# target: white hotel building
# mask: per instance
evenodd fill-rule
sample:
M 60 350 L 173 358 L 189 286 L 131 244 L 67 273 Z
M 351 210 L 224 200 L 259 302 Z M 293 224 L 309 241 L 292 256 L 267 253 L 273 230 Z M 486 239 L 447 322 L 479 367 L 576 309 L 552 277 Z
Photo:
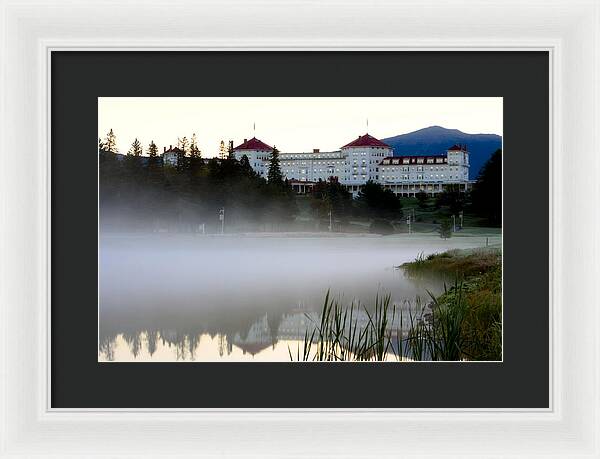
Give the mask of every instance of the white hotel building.
M 467 190 L 469 186 L 469 155 L 465 146 L 455 145 L 449 148 L 444 154 L 436 155 L 394 156 L 390 146 L 366 133 L 336 151 L 322 152 L 318 149 L 308 152 L 279 154 L 281 171 L 297 192 L 303 193 L 310 190 L 317 181 L 336 177 L 355 197 L 366 182 L 370 180 L 379 183 L 401 196 L 413 196 L 422 190 L 429 194 L 437 194 L 449 185 L 457 185 L 462 189 Z M 267 177 L 272 147 L 255 137 L 232 149 L 237 160 L 246 155 L 253 169 L 263 177 Z

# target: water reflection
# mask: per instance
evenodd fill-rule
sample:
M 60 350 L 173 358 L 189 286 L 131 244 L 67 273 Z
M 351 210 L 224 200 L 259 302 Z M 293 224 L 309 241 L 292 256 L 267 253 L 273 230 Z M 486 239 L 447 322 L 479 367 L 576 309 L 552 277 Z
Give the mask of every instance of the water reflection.
M 137 333 L 121 333 L 111 336 L 104 336 L 99 346 L 100 360 L 109 361 L 137 360 L 142 361 L 154 360 L 159 361 L 199 361 L 214 360 L 215 355 L 220 360 L 227 360 L 235 357 L 238 360 L 280 360 L 282 352 L 285 360 L 290 360 L 289 352 L 295 357 L 299 349 L 302 353 L 303 342 L 306 332 L 311 333 L 320 318 L 316 313 L 309 314 L 299 312 L 284 315 L 275 333 L 271 327 L 267 314 L 261 317 L 249 327 L 246 333 L 238 332 L 232 335 L 203 333 L 194 335 L 178 333 L 174 330 L 144 330 Z M 357 311 L 356 316 L 359 330 L 366 327 L 369 319 L 365 311 Z M 390 312 L 390 320 L 394 320 L 395 326 L 400 330 L 399 316 L 392 317 Z
M 99 361 L 201 361 L 290 360 L 289 351 L 295 352 L 308 329 L 309 335 L 318 320 L 326 291 L 345 305 L 352 303 L 372 306 L 377 294 L 389 293 L 398 310 L 405 313 L 415 306 L 414 297 L 427 298 L 426 289 L 436 293 L 444 289 L 441 281 L 409 279 L 394 267 L 415 257 L 420 252 L 430 253 L 456 247 L 473 245 L 473 241 L 447 241 L 431 238 L 425 240 L 375 237 L 313 238 L 207 238 L 163 235 L 150 237 L 111 236 L 102 238 L 100 248 Z M 369 319 L 363 309 L 357 310 L 358 327 L 365 327 Z M 399 328 L 400 313 L 396 312 L 394 327 Z

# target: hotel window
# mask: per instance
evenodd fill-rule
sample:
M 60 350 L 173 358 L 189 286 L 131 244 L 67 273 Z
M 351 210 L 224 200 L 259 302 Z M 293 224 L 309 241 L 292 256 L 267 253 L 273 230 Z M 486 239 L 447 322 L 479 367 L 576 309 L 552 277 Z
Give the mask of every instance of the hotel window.
M 422 174 L 418 174 L 417 176 L 417 180 L 423 180 L 423 176 Z
M 423 166 L 417 166 L 417 170 L 418 172 L 422 172 L 423 170 Z

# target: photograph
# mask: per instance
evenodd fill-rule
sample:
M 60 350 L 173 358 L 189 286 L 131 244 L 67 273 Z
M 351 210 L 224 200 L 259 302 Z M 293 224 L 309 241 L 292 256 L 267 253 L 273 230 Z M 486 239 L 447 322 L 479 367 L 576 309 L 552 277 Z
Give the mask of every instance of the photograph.
M 503 262 L 503 97 L 98 97 L 98 362 L 256 362 L 306 363 L 361 362 L 406 365 L 428 362 L 503 362 Z

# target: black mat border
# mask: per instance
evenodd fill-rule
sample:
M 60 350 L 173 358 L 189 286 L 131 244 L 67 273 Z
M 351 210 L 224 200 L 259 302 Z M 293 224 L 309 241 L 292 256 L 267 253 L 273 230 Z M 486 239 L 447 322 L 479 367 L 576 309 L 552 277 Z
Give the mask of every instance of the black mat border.
M 549 406 L 549 219 L 549 56 L 547 52 L 105 52 L 54 52 L 51 57 L 52 244 L 51 401 L 52 408 L 519 408 L 545 408 Z M 504 96 L 504 363 L 337 364 L 237 363 L 97 363 L 97 169 L 97 99 L 103 96 Z

